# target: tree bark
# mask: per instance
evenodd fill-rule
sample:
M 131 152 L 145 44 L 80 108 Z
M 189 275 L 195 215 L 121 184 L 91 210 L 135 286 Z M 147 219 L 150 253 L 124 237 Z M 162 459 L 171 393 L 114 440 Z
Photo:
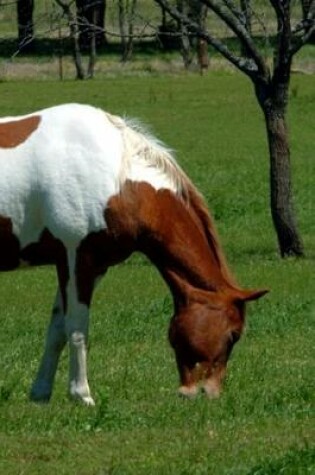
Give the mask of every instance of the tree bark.
M 288 88 L 288 84 L 282 85 L 275 89 L 272 85 L 264 86 L 256 90 L 257 97 L 264 114 L 268 141 L 270 161 L 270 200 L 272 220 L 276 231 L 280 253 L 282 257 L 295 256 L 302 256 L 304 253 L 303 244 L 299 234 L 293 204 L 290 159 L 290 150 L 288 136 L 288 131 L 286 121 L 286 100 Z
M 34 0 L 17 0 L 17 8 L 18 30 L 18 39 L 19 49 L 31 49 L 31 46 L 34 33 L 33 18 Z

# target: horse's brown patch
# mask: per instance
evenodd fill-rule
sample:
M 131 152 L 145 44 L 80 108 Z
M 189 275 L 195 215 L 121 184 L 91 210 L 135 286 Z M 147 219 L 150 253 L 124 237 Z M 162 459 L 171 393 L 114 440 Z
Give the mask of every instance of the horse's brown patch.
M 39 115 L 26 118 L 22 119 L 3 123 L 0 123 L 0 148 L 13 148 L 25 142 L 30 135 L 37 129 L 41 119 Z
M 96 233 L 92 233 L 83 240 L 78 250 L 76 271 L 77 275 L 78 293 L 80 302 L 89 305 L 92 294 L 95 278 L 105 272 L 107 268 L 124 260 L 135 250 L 142 252 L 155 264 L 169 285 L 175 297 L 177 305 L 191 301 L 192 297 L 187 297 L 190 288 L 197 288 L 206 291 L 227 286 L 219 263 L 214 255 L 213 250 L 209 245 L 203 222 L 193 208 L 172 192 L 166 189 L 156 191 L 150 184 L 143 182 L 132 182 L 127 180 L 120 193 L 111 198 L 104 213 L 107 229 Z

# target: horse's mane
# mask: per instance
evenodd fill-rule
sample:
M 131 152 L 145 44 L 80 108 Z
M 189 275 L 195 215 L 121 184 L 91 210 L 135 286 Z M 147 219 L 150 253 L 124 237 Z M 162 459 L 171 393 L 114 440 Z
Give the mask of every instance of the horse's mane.
M 187 197 L 187 184 L 189 179 L 177 163 L 174 157 L 173 152 L 146 130 L 143 125 L 133 119 L 123 119 L 117 116 L 107 114 L 108 119 L 112 122 L 115 127 L 121 130 L 125 144 L 124 150 L 123 163 L 120 179 L 121 185 L 125 182 L 128 172 L 129 165 L 134 157 L 141 161 L 145 167 L 151 167 L 156 169 L 166 176 L 174 191 L 180 196 Z
M 201 223 L 210 247 L 213 253 L 224 278 L 230 286 L 237 287 L 236 282 L 229 269 L 217 234 L 216 227 L 203 197 L 196 188 L 189 178 L 175 160 L 174 153 L 152 135 L 145 130 L 144 127 L 134 120 L 124 120 L 119 117 L 107 114 L 108 119 L 118 128 L 122 131 L 125 143 L 124 168 L 120 179 L 122 184 L 125 180 L 128 167 L 128 162 L 132 157 L 136 155 L 142 159 L 146 164 L 146 166 L 156 168 L 168 178 L 172 185 L 176 193 L 184 202 L 187 207 L 194 212 Z
M 225 281 L 231 286 L 235 288 L 238 288 L 236 281 L 227 264 L 223 250 L 221 246 L 215 224 L 203 197 L 190 180 L 188 188 L 188 205 L 192 208 L 202 224 L 205 233 L 210 247 L 214 255 Z

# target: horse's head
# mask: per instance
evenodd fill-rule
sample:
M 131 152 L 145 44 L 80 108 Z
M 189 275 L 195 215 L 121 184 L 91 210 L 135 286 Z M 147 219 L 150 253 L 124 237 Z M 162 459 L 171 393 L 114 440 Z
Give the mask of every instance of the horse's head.
M 180 393 L 187 396 L 195 396 L 198 390 L 199 381 L 209 397 L 218 397 L 220 393 L 222 382 L 226 372 L 227 361 L 235 344 L 239 339 L 243 330 L 245 314 L 245 305 L 247 301 L 256 300 L 265 294 L 267 290 L 257 290 L 249 291 L 233 289 L 227 292 L 210 294 L 206 292 L 200 292 L 178 311 L 172 320 L 169 334 L 171 343 L 175 351 L 181 382 Z

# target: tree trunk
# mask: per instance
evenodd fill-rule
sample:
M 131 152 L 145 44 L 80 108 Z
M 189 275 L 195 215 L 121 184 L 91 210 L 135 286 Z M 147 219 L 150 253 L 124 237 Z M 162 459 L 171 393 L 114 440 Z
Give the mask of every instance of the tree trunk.
M 69 16 L 70 34 L 73 44 L 73 56 L 76 69 L 76 79 L 82 80 L 85 78 L 84 69 L 82 62 L 82 58 L 80 49 L 79 40 L 79 33 L 77 20 L 72 14 L 70 8 L 68 11 Z
M 80 34 L 79 37 L 80 49 L 86 51 L 90 51 L 92 42 L 95 41 L 95 48 L 102 46 L 105 41 L 104 30 L 106 3 L 104 0 L 76 0 L 77 14 Z
M 119 0 L 118 4 L 119 12 L 119 25 L 121 38 L 122 52 L 122 62 L 126 62 L 131 60 L 132 58 L 134 43 L 134 27 L 135 15 L 137 4 L 137 0 Z
M 290 164 L 290 152 L 287 126 L 285 116 L 285 104 L 275 107 L 271 98 L 261 105 L 264 113 L 268 140 L 270 159 L 270 196 L 271 212 L 274 225 L 277 235 L 280 252 L 282 257 L 293 256 L 302 256 L 304 252 L 302 241 L 298 232 L 293 203 L 292 194 Z
M 198 63 L 200 70 L 201 74 L 209 68 L 209 62 L 208 45 L 206 41 L 198 36 L 197 41 L 197 47 L 196 45 Z M 196 21 L 200 26 L 200 28 L 205 29 L 206 27 L 206 23 L 208 8 L 204 5 L 200 4 L 200 1 L 196 2 L 195 0 L 194 1 L 190 0 L 191 13 Z
M 33 26 L 33 18 L 34 0 L 17 0 L 17 8 L 18 30 L 18 39 L 19 49 L 31 49 L 31 46 L 34 33 Z
M 87 77 L 91 80 L 94 76 L 94 72 L 96 59 L 96 29 L 94 25 L 96 25 L 96 11 L 94 10 L 93 20 L 94 20 L 92 29 L 91 34 L 92 35 L 90 45 L 90 49 L 89 60 Z
M 201 38 L 197 38 L 197 50 L 198 64 L 200 69 L 200 73 L 203 74 L 203 71 L 208 69 L 209 67 L 209 62 L 208 45 L 206 41 Z
M 178 30 L 180 33 L 181 54 L 184 62 L 185 69 L 189 69 L 192 64 L 193 60 L 193 55 L 187 27 L 182 21 L 179 21 Z M 183 14 L 187 15 L 189 10 L 189 6 L 187 0 L 177 0 L 176 4 L 179 11 Z

